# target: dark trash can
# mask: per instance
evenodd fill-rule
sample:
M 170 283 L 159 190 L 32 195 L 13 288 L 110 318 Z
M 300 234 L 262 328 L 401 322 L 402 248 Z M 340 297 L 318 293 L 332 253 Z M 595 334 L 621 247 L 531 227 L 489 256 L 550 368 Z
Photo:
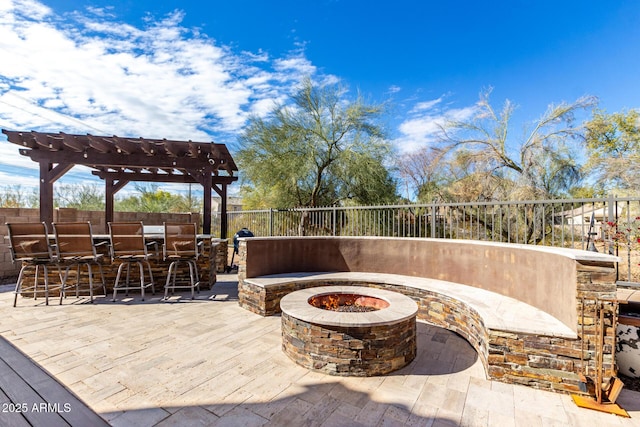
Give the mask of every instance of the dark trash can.
M 237 270 L 238 266 L 233 264 L 235 254 L 237 254 L 239 250 L 239 239 L 247 237 L 254 237 L 254 234 L 250 230 L 245 227 L 244 226 L 241 230 L 237 231 L 233 238 L 233 243 L 234 249 L 231 262 L 227 268 L 227 272 L 231 272 L 233 270 Z

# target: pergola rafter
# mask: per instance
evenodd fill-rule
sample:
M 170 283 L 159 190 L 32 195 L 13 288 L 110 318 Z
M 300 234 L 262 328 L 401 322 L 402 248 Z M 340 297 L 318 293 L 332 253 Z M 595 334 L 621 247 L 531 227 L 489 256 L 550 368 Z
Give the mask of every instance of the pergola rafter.
M 77 135 L 62 133 L 23 132 L 2 130 L 10 142 L 26 148 L 19 149 L 20 154 L 29 157 L 40 165 L 40 219 L 50 224 L 53 220 L 53 184 L 75 165 L 81 165 L 91 168 L 93 174 L 105 181 L 105 213 L 106 223 L 113 220 L 114 195 L 129 182 L 155 182 L 201 184 L 204 190 L 203 232 L 207 234 L 211 233 L 211 190 L 215 191 L 222 199 L 222 218 L 221 237 L 226 239 L 226 207 L 227 187 L 239 178 L 233 174 L 239 171 L 225 144 L 159 139 L 131 138 L 111 136 Z

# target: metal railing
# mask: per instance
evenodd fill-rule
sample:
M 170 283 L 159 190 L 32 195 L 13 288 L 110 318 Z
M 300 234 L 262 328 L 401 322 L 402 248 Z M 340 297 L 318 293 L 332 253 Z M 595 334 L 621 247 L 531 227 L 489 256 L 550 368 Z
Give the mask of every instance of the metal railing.
M 618 255 L 623 260 L 618 267 L 619 279 L 634 282 L 640 281 L 640 253 L 638 249 L 640 236 L 640 198 L 623 198 L 609 197 L 603 198 L 499 202 L 453 203 L 283 209 L 275 209 L 229 212 L 227 236 L 232 236 L 243 227 L 247 227 L 257 236 L 364 236 L 425 237 L 479 240 L 540 245 L 595 250 Z

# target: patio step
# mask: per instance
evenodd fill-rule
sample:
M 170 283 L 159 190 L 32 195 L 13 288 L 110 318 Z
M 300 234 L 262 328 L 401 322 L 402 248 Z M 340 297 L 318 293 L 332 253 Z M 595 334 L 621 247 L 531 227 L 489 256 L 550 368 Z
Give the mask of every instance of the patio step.
M 2 337 L 0 337 L 0 416 L 2 426 L 90 426 L 94 427 L 110 425 L 91 409 L 87 405 L 44 370 L 36 363 Z

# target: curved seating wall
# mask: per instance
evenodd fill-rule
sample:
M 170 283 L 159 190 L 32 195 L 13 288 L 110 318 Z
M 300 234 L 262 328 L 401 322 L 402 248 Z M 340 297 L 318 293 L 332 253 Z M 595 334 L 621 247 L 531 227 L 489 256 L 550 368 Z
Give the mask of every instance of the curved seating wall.
M 619 259 L 610 255 L 567 249 L 460 240 L 347 237 L 272 237 L 241 240 L 239 250 L 239 305 L 262 316 L 278 313 L 281 298 L 288 293 L 313 286 L 338 284 L 377 287 L 403 293 L 418 303 L 420 320 L 457 332 L 475 348 L 490 379 L 568 393 L 581 393 L 579 372 L 585 369 L 595 375 L 597 358 L 589 357 L 584 368 L 582 342 L 596 342 L 597 301 L 604 301 L 605 317 L 615 322 L 615 305 L 610 301 L 616 294 L 614 263 Z M 610 376 L 615 370 L 613 351 L 615 334 L 613 326 L 605 330 L 602 364 L 605 374 Z M 579 321 L 592 326 L 581 329 Z
M 575 332 L 578 326 L 576 304 L 577 261 L 615 261 L 606 255 L 566 249 L 461 240 L 437 239 L 419 239 L 367 237 L 284 237 L 280 238 L 250 238 L 251 250 L 246 252 L 246 259 L 241 263 L 244 268 L 240 273 L 247 278 L 294 272 L 346 271 L 359 272 L 388 273 L 437 279 L 464 284 L 487 290 L 520 300 L 544 311 L 557 318 Z

